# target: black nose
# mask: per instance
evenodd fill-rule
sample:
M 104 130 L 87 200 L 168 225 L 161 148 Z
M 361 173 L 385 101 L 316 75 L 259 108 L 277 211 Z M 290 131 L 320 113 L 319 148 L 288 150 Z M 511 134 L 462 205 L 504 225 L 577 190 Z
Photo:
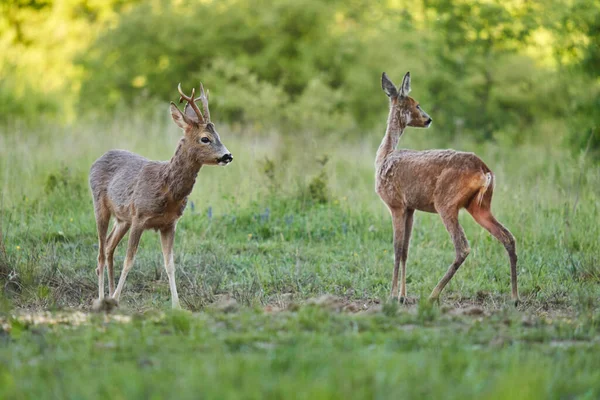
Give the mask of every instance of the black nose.
M 227 153 L 229 154 L 226 154 L 219 159 L 218 162 L 227 162 L 227 163 L 232 161 L 233 159 L 231 153 Z
M 430 118 L 428 118 L 427 122 L 426 120 L 426 125 L 430 125 L 432 123 L 432 119 Z

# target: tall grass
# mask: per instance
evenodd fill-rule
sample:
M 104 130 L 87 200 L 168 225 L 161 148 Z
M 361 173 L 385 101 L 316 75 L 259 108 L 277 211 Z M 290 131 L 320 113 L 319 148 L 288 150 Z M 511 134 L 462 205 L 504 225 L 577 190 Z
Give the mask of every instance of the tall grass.
M 349 140 L 339 136 L 311 133 L 283 136 L 273 132 L 258 132 L 246 127 L 216 125 L 224 141 L 236 159 L 228 168 L 203 167 L 176 235 L 177 275 L 190 308 L 201 307 L 220 293 L 229 293 L 249 304 L 270 302 L 271 297 L 285 291 L 302 298 L 323 292 L 363 298 L 386 298 L 393 259 L 391 226 L 387 210 L 374 191 L 374 155 L 383 131 L 366 132 L 361 138 Z M 164 111 L 145 115 L 116 115 L 111 121 L 87 120 L 65 127 L 49 123 L 33 127 L 17 123 L 0 127 L 0 218 L 5 260 L 1 278 L 15 305 L 59 306 L 88 304 L 95 295 L 96 232 L 86 173 L 94 160 L 111 148 L 125 148 L 152 159 L 169 160 L 181 134 Z M 418 149 L 447 146 L 477 153 L 497 175 L 493 208 L 496 215 L 514 234 L 518 242 L 520 286 L 523 298 L 533 306 L 549 301 L 572 306 L 582 297 L 598 296 L 600 277 L 599 211 L 600 169 L 585 158 L 544 144 L 513 147 L 457 139 L 445 145 L 438 140 L 440 126 L 425 130 L 407 130 L 400 146 Z M 445 292 L 448 299 L 474 299 L 481 296 L 503 302 L 508 292 L 508 261 L 502 247 L 466 214 L 460 218 L 474 251 Z M 415 296 L 428 293 L 442 275 L 453 256 L 452 244 L 437 215 L 417 213 L 408 266 L 408 291 Z M 156 235 L 146 232 L 125 297 L 134 305 L 163 304 L 168 298 L 168 289 L 162 276 L 162 263 Z M 117 267 L 122 259 L 121 250 L 117 250 Z M 64 285 L 75 282 L 71 290 Z

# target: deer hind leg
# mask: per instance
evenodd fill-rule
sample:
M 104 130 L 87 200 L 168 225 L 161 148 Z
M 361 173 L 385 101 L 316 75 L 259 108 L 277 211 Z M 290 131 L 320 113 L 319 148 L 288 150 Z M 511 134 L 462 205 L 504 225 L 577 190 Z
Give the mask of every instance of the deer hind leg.
M 117 287 L 112 297 L 119 302 L 120 295 L 123 289 L 128 273 L 133 266 L 135 257 L 139 243 L 140 239 L 144 229 L 143 225 L 135 222 L 132 225 L 131 231 L 129 236 L 128 245 L 126 256 L 121 274 L 119 280 Z
M 171 294 L 172 304 L 172 308 L 181 308 L 179 301 L 175 278 L 175 267 L 173 257 L 173 246 L 175 234 L 175 226 L 172 226 L 165 229 L 161 230 L 161 244 L 163 253 L 164 261 L 169 283 Z
M 108 237 L 107 241 L 106 254 L 106 263 L 108 271 L 109 289 L 109 296 L 113 296 L 115 291 L 114 272 L 114 253 L 116 248 L 122 239 L 129 229 L 131 225 L 130 223 L 122 221 L 117 221 L 111 232 Z
M 458 208 L 449 212 L 439 213 L 452 239 L 455 249 L 456 254 L 454 262 L 450 266 L 445 274 L 436 286 L 429 297 L 429 300 L 433 301 L 438 299 L 440 294 L 444 288 L 451 279 L 470 253 L 469 243 L 468 242 L 464 232 L 458 221 Z
M 99 244 L 98 248 L 97 267 L 96 272 L 98 276 L 98 291 L 100 300 L 104 299 L 104 270 L 106 258 L 105 248 L 108 228 L 110 219 L 110 211 L 101 205 L 97 205 L 95 211 L 96 220 Z
M 498 240 L 503 244 L 509 256 L 511 271 L 512 299 L 517 306 L 519 300 L 517 280 L 517 264 L 516 243 L 514 237 L 511 232 L 495 219 L 492 213 L 488 202 L 484 202 L 480 205 L 477 201 L 472 201 L 467 208 L 468 212 L 472 215 L 476 222 L 478 223 L 487 230 Z

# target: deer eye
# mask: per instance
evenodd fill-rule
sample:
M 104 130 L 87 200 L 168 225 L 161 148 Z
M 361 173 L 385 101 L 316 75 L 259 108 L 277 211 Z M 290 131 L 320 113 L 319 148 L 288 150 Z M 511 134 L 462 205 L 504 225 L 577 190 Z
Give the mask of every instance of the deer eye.
M 201 140 L 202 143 L 210 143 L 210 139 L 207 137 L 202 137 Z

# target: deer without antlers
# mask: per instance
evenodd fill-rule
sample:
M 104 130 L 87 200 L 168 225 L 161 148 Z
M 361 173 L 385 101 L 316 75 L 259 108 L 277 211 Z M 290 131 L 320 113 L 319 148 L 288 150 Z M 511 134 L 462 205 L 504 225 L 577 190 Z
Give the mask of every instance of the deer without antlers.
M 455 259 L 430 295 L 429 300 L 437 300 L 441 292 L 467 257 L 470 251 L 467 239 L 458 219 L 459 210 L 465 207 L 475 220 L 503 244 L 509 255 L 511 271 L 512 301 L 518 304 L 516 244 L 513 235 L 492 216 L 491 205 L 494 186 L 494 174 L 476 154 L 449 150 L 437 150 L 417 151 L 405 149 L 395 150 L 399 140 L 407 126 L 425 128 L 431 125 L 432 119 L 409 94 L 411 83 L 410 72 L 405 75 L 401 86 L 397 88 L 384 72 L 382 78 L 382 88 L 391 101 L 386 133 L 376 155 L 376 191 L 390 210 L 393 223 L 395 259 L 391 295 L 403 302 L 406 297 L 406 265 L 409 244 L 415 210 L 439 214 L 452 239 L 456 253 Z M 398 277 L 401 265 L 400 291 L 398 294 Z
M 184 133 L 171 160 L 166 162 L 152 161 L 133 153 L 122 150 L 110 150 L 94 162 L 90 170 L 89 181 L 92 193 L 99 241 L 97 274 L 99 289 L 99 300 L 104 299 L 104 266 L 108 265 L 109 295 L 118 301 L 128 273 L 132 267 L 141 235 L 147 228 L 160 231 L 162 250 L 170 288 L 173 308 L 180 308 L 175 279 L 175 268 L 173 258 L 173 247 L 176 225 L 183 212 L 199 171 L 203 165 L 217 165 L 226 166 L 234 159 L 221 141 L 210 118 L 208 99 L 201 84 L 200 97 L 196 98 L 194 88 L 190 96 L 185 95 L 179 84 L 180 102 L 187 101 L 183 114 L 173 102 L 170 107 L 171 118 Z M 115 290 L 114 280 L 113 257 L 115 249 L 129 229 L 130 231 L 126 256 L 118 284 Z M 111 232 L 107 235 L 111 215 L 116 220 Z M 196 100 L 201 100 L 204 115 L 197 106 Z

